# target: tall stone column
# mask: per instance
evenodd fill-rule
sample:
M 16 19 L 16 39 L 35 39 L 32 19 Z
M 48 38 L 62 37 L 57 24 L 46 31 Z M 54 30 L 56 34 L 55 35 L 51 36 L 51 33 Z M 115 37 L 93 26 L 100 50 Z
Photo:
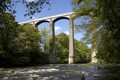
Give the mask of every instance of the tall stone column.
M 32 24 L 34 27 L 38 27 L 39 26 L 34 23 L 36 22 L 32 22 Z
M 91 62 L 93 63 L 97 63 L 98 61 L 98 59 L 96 57 L 97 50 L 96 41 L 96 36 L 95 31 L 96 33 L 96 28 L 95 28 L 92 33 L 92 49 Z
M 74 52 L 74 31 L 73 22 L 72 15 L 70 15 L 69 22 L 69 64 L 73 64 L 74 62 L 74 55 L 75 57 Z
M 32 24 L 35 28 L 35 22 L 32 22 Z
M 50 20 L 50 49 L 51 55 L 49 57 L 49 63 L 53 63 L 52 64 L 56 63 L 56 59 L 55 48 L 55 36 L 54 23 L 51 18 Z
M 94 48 L 92 49 L 92 53 L 91 58 L 92 56 L 91 61 L 93 63 L 97 63 L 98 61 L 97 57 L 96 59 L 96 55 L 97 51 L 96 48 Z

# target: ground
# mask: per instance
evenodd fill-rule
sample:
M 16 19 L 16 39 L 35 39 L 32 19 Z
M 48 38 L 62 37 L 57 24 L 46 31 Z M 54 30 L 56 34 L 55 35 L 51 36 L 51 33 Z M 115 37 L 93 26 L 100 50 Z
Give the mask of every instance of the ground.
M 120 72 L 120 66 L 110 66 L 103 64 L 74 64 L 71 65 L 67 64 L 45 64 L 47 65 L 42 65 L 33 67 L 17 68 L 11 68 L 3 69 L 5 68 L 0 68 L 0 80 L 120 80 L 119 74 Z

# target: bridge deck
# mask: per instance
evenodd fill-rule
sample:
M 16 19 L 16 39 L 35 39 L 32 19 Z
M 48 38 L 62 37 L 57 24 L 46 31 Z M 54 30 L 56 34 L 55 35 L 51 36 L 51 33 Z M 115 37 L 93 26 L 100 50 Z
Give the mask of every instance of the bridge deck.
M 28 23 L 37 22 L 42 20 L 46 20 L 49 21 L 49 19 L 54 18 L 65 16 L 67 16 L 73 13 L 74 12 L 67 12 L 69 13 L 65 13 L 56 15 L 46 17 L 34 19 L 32 19 L 25 21 L 19 22 L 19 24 L 24 24 Z

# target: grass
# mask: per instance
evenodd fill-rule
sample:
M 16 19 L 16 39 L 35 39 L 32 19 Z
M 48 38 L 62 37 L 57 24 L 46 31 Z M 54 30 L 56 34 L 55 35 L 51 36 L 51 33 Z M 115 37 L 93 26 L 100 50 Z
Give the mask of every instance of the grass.
M 78 65 L 78 67 L 81 67 L 81 65 Z
M 89 64 L 78 65 L 78 67 L 82 67 L 83 65 L 83 67 L 88 66 L 88 67 L 96 64 L 97 63 L 87 63 Z
M 104 66 L 98 66 L 97 69 L 106 69 L 106 67 Z
M 5 69 L 4 68 L 0 68 L 0 71 L 4 71 Z
M 14 72 L 14 70 L 12 69 L 10 69 L 10 72 Z
M 87 65 L 82 65 L 84 67 Z
M 82 72 L 78 71 L 74 71 L 72 72 L 66 72 L 67 75 L 74 74 L 78 74 Z M 80 80 L 85 80 L 85 75 L 84 77 L 83 73 Z M 88 77 L 88 74 L 87 75 Z
M 105 64 L 105 66 L 120 66 L 120 64 Z
M 85 66 L 91 66 L 97 64 L 95 63 L 89 63 Z
M 73 71 L 71 72 L 66 72 L 67 75 L 74 74 L 78 74 L 82 72 L 78 71 Z

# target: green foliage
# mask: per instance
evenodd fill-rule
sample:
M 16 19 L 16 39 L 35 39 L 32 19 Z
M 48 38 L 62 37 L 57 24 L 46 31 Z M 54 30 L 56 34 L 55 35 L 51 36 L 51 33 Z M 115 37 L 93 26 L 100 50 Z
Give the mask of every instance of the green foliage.
M 27 57 L 23 56 L 24 57 L 18 57 L 18 58 L 14 60 L 15 65 L 22 66 L 23 66 L 29 63 L 30 59 L 31 58 Z
M 12 55 L 9 55 L 13 52 L 15 51 L 11 51 L 15 49 L 11 46 L 14 45 L 14 41 L 13 40 L 16 36 L 17 38 L 17 30 L 18 24 L 19 23 L 15 22 L 15 19 L 13 15 L 9 13 L 3 13 L 5 14 L 0 14 L 0 20 L 1 18 L 0 23 L 0 60 L 1 64 L 0 62 L 1 66 L 4 65 L 8 65 L 10 63 L 10 56 Z M 7 62 L 8 64 L 6 64 Z
M 68 59 L 69 49 L 69 36 L 65 35 L 67 34 L 62 33 L 58 35 L 56 35 L 56 41 L 55 45 L 56 43 L 55 47 L 56 45 L 56 50 L 57 62 L 60 63 L 68 63 Z M 75 56 L 75 63 L 86 63 L 90 61 L 91 53 L 91 51 L 86 45 L 79 41 L 75 40 L 74 41 Z
M 44 27 L 39 29 L 40 31 L 41 41 L 40 46 L 41 44 L 41 49 L 43 53 L 43 54 L 41 55 L 45 57 L 42 57 L 43 61 L 43 63 L 48 63 L 49 61 L 49 55 L 51 54 L 50 47 L 51 49 L 50 42 L 49 36 L 50 38 L 49 33 L 49 32 L 45 26 Z
M 46 0 L 48 1 L 44 0 L 40 0 L 30 1 L 30 2 L 26 0 L 0 0 L 0 13 L 5 13 L 3 12 L 9 11 L 10 13 L 15 14 L 16 12 L 16 10 L 14 10 L 17 5 L 17 4 L 22 3 L 26 8 L 26 13 L 23 15 L 25 16 L 29 15 L 28 16 L 34 15 L 36 13 L 40 13 L 42 8 L 45 7 L 42 5 L 45 5 L 50 6 L 51 2 L 50 4 L 51 0 Z M 30 17 L 30 18 L 31 18 L 32 17 Z
M 69 49 L 68 50 L 69 46 L 69 38 L 66 34 L 62 33 L 58 35 L 57 35 L 55 40 L 57 41 L 55 43 L 56 49 L 57 63 L 68 63 L 68 59 Z
M 49 32 L 46 27 L 41 28 L 38 30 L 40 30 L 41 40 L 41 44 L 43 48 L 43 52 L 45 53 L 46 51 L 46 54 L 49 50 L 47 47 L 47 43 L 49 40 Z
M 92 43 L 92 48 L 96 48 L 98 50 L 97 57 L 99 59 L 109 63 L 119 63 L 120 59 L 120 49 L 119 51 L 120 43 L 120 25 L 120 19 L 119 21 L 120 15 L 120 9 L 119 11 L 120 5 L 120 1 L 118 0 L 100 0 L 73 0 L 72 5 L 73 3 L 73 9 L 75 13 L 75 14 L 74 18 L 78 17 L 83 16 L 85 21 L 80 23 L 80 25 L 77 25 L 77 30 L 79 31 L 80 29 L 85 31 L 85 35 L 84 40 L 86 40 L 87 43 Z M 86 19 L 87 16 L 87 21 Z
M 45 55 L 41 50 L 41 45 L 40 47 L 41 41 L 41 35 L 39 33 L 38 29 L 29 24 L 18 26 L 20 27 L 16 27 L 17 25 L 16 26 L 17 22 L 15 25 L 14 19 L 11 19 L 14 21 L 8 22 L 10 18 L 8 18 L 7 20 L 6 18 L 7 24 L 4 24 L 4 26 L 1 26 L 3 25 L 2 22 L 0 27 L 0 28 L 4 30 L 3 32 L 0 32 L 0 60 L 1 63 L 0 64 L 1 68 L 2 66 L 4 67 L 17 66 L 21 66 L 37 64 L 43 63 L 47 62 L 45 58 L 48 58 L 48 55 Z M 10 24 L 9 26 L 7 25 Z M 43 59 L 43 55 L 44 57 Z
M 38 29 L 29 24 L 27 25 L 19 26 L 18 29 L 18 33 L 19 31 L 18 36 L 20 40 L 21 38 L 21 43 L 23 43 L 24 49 L 29 50 L 31 51 L 35 49 L 38 50 L 40 46 L 38 43 L 41 41 L 41 37 L 39 33 Z
M 39 33 L 38 29 L 29 24 L 24 25 L 20 26 L 18 28 L 18 37 L 20 38 L 16 39 L 15 38 L 15 42 L 17 42 L 19 43 L 15 45 L 19 47 L 15 49 L 18 49 L 15 51 L 18 51 L 18 53 L 23 53 L 23 55 L 28 57 L 28 59 L 27 59 L 30 64 L 37 64 L 41 62 L 42 62 L 40 58 L 42 57 L 41 49 L 40 48 L 40 44 L 38 43 L 41 43 L 41 37 Z M 30 62 L 29 60 L 30 57 Z M 22 44 L 18 44 L 20 43 Z
M 76 74 L 78 74 L 82 72 L 80 71 L 69 71 L 71 72 L 66 72 L 67 75 Z
M 80 41 L 77 41 L 75 38 L 74 42 L 75 56 L 75 62 L 78 63 L 86 63 L 90 62 L 91 56 L 91 49 L 87 48 L 89 47 L 87 46 Z
M 4 68 L 0 68 L 0 71 L 4 71 Z

